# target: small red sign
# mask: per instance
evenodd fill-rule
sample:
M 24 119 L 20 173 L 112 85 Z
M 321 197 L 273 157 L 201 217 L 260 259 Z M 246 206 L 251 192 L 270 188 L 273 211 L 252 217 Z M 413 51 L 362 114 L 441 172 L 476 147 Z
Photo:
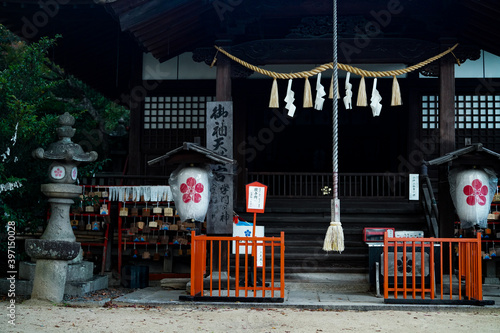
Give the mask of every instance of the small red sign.
M 264 213 L 267 194 L 267 186 L 262 184 L 258 182 L 254 182 L 246 185 L 246 211 L 256 213 Z

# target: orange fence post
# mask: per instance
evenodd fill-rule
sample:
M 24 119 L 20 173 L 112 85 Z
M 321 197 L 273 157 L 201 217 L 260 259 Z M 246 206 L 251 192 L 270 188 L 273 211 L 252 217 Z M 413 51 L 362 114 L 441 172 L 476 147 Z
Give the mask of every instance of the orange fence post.
M 240 263 L 239 246 L 240 248 L 238 241 L 236 241 L 235 252 L 235 296 L 238 297 L 239 297 L 239 286 L 240 278 L 239 274 L 240 268 Z
M 388 268 L 388 233 L 387 230 L 384 234 L 384 254 L 383 252 L 384 258 L 384 268 L 383 266 L 384 272 L 384 298 L 386 299 L 388 298 L 389 290 L 388 291 L 389 287 L 388 280 L 389 280 L 388 273 L 389 275 Z
M 227 240 L 227 254 L 228 252 L 227 261 L 227 294 L 229 297 L 230 293 L 230 276 L 231 278 L 230 271 L 230 247 L 230 240 Z
M 483 300 L 482 283 L 482 267 L 481 246 L 481 235 L 482 234 L 478 233 L 477 238 L 476 248 L 477 256 L 476 254 L 477 262 L 477 287 L 478 285 L 477 297 L 475 297 L 479 300 Z
M 280 245 L 281 250 L 280 259 L 281 259 L 280 268 L 280 292 L 281 298 L 284 298 L 285 283 L 284 278 L 284 266 L 285 250 L 284 233 L 282 230 L 281 235 L 281 247 Z
M 425 297 L 425 252 L 424 243 L 423 240 L 420 244 L 421 264 L 421 273 L 420 271 L 421 279 L 421 298 L 424 299 Z
M 398 267 L 397 262 L 397 245 L 396 241 L 394 241 L 392 242 L 394 250 L 393 255 L 394 266 L 393 264 L 394 270 L 394 298 L 398 299 L 398 278 L 397 271 Z
M 416 243 L 414 240 L 412 243 L 412 296 L 414 300 L 416 297 L 416 273 L 415 275 L 416 269 Z
M 191 276 L 190 278 L 191 282 L 190 295 L 193 296 L 195 295 L 195 286 L 196 278 L 195 273 L 196 275 L 195 268 L 197 255 L 196 248 L 196 239 L 194 235 L 193 237 L 194 232 L 192 232 L 191 243 L 191 253 L 192 257 L 191 258 Z
M 407 274 L 406 270 L 407 264 L 406 241 L 403 241 L 403 255 L 402 259 L 403 263 L 403 298 L 406 299 L 407 287 Z
M 431 299 L 435 299 L 435 272 L 434 253 L 434 243 L 429 243 L 430 249 L 429 248 L 430 257 L 429 261 L 430 279 L 430 295 Z

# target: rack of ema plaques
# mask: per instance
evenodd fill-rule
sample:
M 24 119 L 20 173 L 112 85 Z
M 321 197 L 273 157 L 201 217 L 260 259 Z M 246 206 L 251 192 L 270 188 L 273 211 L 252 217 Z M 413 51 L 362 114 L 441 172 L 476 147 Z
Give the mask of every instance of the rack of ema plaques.
M 100 267 L 99 271 L 102 276 L 105 272 L 108 247 L 110 216 L 110 207 L 108 187 L 104 186 L 93 186 L 85 185 L 81 187 L 81 193 L 79 197 L 74 199 L 75 202 L 70 211 L 70 222 L 77 242 L 81 243 L 83 254 L 83 260 L 93 262 L 98 268 L 100 262 Z M 50 210 L 47 214 L 47 219 L 50 219 Z M 102 248 L 102 251 L 96 251 L 96 248 Z
M 119 196 L 118 203 L 118 268 L 119 273 L 129 264 L 136 266 L 148 266 L 154 262 L 162 266 L 162 273 L 173 273 L 188 274 L 190 270 L 190 246 L 191 230 L 195 230 L 195 224 L 180 221 L 174 204 L 169 186 L 141 186 L 139 187 L 123 187 L 126 191 Z

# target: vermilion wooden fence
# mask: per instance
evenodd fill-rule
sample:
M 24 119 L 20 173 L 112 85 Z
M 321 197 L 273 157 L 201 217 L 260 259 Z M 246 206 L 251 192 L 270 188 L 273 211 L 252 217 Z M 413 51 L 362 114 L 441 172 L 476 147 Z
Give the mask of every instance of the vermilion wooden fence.
M 483 300 L 482 287 L 481 236 L 478 232 L 477 238 L 392 238 L 386 233 L 384 237 L 383 271 L 384 279 L 384 298 L 386 303 L 454 303 L 484 305 L 491 303 Z
M 284 278 L 284 231 L 280 237 L 224 237 L 197 235 L 193 231 L 191 237 L 191 288 L 189 297 L 180 297 L 184 300 L 209 301 L 242 301 L 283 302 L 285 285 Z M 262 266 L 257 268 L 257 261 L 253 260 L 252 254 L 259 252 L 254 250 L 260 247 L 262 251 Z M 235 254 L 230 254 L 229 249 L 236 243 Z M 241 246 L 244 250 L 240 251 Z

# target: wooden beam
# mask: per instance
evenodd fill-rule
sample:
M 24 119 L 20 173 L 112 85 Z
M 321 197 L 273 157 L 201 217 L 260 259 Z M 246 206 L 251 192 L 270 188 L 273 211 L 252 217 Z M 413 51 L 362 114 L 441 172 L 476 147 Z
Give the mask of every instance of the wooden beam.
M 224 55 L 219 53 L 217 62 L 216 77 L 216 101 L 232 101 L 231 92 L 231 61 Z
M 245 42 L 231 47 L 231 54 L 254 65 L 277 64 L 326 63 L 332 61 L 332 40 L 328 38 L 305 39 L 264 39 Z M 393 39 L 373 38 L 369 39 L 369 47 L 360 48 L 356 38 L 339 38 L 338 42 L 339 62 L 348 64 L 357 63 L 403 63 L 412 65 L 436 55 L 439 51 L 439 44 L 411 38 L 401 38 Z
M 124 14 L 119 17 L 121 29 L 125 31 L 130 29 L 137 25 L 150 21 L 155 18 L 165 13 L 176 9 L 177 7 L 182 6 L 188 7 L 191 5 L 196 6 L 197 1 L 190 1 L 190 4 L 186 4 L 186 0 L 171 0 L 167 1 L 161 0 L 151 0 L 146 2 L 142 5 L 138 6 L 128 11 Z

